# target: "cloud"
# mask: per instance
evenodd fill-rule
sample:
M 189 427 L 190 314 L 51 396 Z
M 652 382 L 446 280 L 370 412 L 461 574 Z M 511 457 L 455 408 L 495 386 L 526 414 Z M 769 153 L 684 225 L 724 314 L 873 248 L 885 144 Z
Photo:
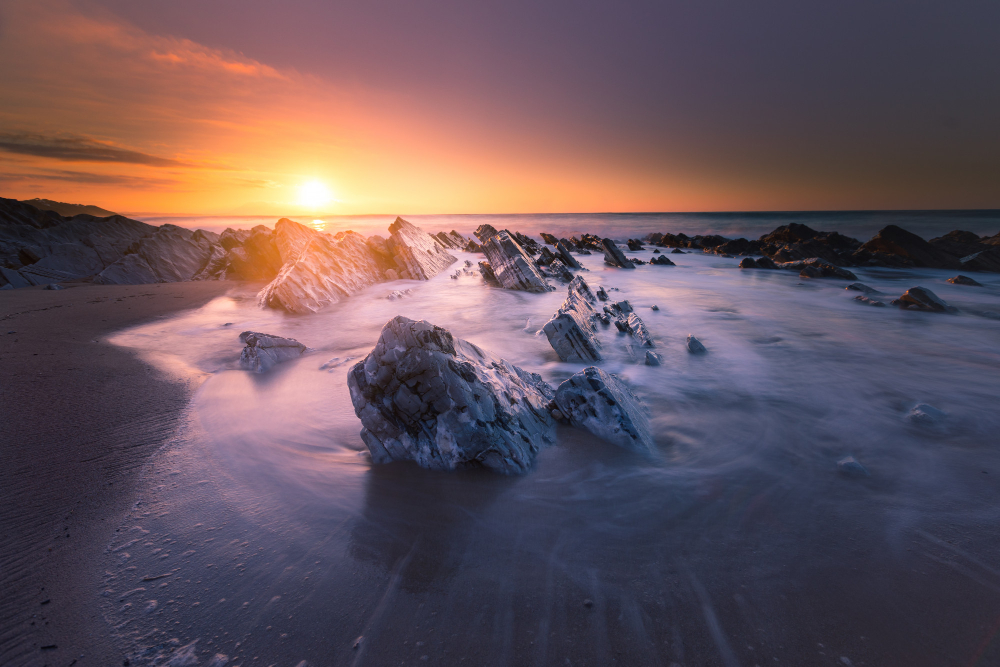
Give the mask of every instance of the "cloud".
M 97 185 L 120 185 L 134 187 L 159 188 L 172 187 L 179 182 L 171 179 L 141 177 L 117 174 L 106 174 L 79 172 L 67 170 L 46 170 L 41 172 L 30 172 L 20 173 L 0 172 L 0 183 L 30 183 L 39 181 Z
M 45 136 L 40 134 L 0 132 L 0 150 L 18 154 L 67 161 L 101 162 L 144 165 L 158 167 L 180 167 L 191 166 L 182 162 L 122 148 L 82 136 Z

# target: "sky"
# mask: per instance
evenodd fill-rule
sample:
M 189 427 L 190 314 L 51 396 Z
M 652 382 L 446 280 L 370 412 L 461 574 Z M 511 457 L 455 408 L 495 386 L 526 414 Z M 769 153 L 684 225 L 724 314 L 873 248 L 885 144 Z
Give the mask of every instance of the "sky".
M 935 2 L 758 0 L 561 1 L 256 0 L 0 0 L 0 196 L 94 204 L 123 213 L 211 215 L 489 213 L 1000 208 L 1000 4 L 994 0 Z

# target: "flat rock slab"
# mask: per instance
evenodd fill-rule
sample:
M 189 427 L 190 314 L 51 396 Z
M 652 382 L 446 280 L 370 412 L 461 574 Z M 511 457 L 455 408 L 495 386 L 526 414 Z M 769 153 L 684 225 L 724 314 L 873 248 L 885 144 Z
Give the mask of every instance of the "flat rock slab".
M 260 373 L 265 372 L 275 365 L 287 360 L 300 357 L 306 350 L 306 346 L 294 339 L 286 338 L 250 331 L 245 331 L 240 334 L 239 339 L 245 346 L 241 353 L 240 366 L 245 370 Z
M 354 408 L 363 425 L 361 435 L 375 463 L 409 459 L 426 468 L 445 470 L 481 466 L 502 473 L 522 473 L 531 467 L 539 448 L 554 441 L 554 421 L 548 408 L 553 391 L 538 374 L 529 373 L 429 323 L 398 316 L 386 323 L 374 349 L 348 373 L 348 383 Z
M 583 428 L 601 438 L 624 448 L 643 453 L 651 453 L 654 448 L 645 407 L 621 379 L 596 367 L 588 367 L 563 382 L 556 391 L 555 401 L 560 412 L 575 426 Z

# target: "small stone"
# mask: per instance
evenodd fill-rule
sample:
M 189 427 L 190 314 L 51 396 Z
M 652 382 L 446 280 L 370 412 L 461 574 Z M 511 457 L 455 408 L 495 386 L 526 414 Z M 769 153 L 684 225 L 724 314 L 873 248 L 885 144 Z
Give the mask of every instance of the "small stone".
M 593 607 L 593 601 L 589 599 L 585 599 L 583 602 L 583 606 L 589 609 Z
M 265 372 L 277 363 L 301 356 L 307 350 L 306 346 L 293 339 L 280 337 L 251 331 L 245 331 L 240 334 L 240 341 L 246 345 L 240 355 L 240 365 L 243 369 L 259 373 Z
M 655 304 L 650 307 L 652 311 L 658 311 L 659 309 L 659 307 Z
M 689 352 L 695 354 L 700 354 L 708 351 L 705 347 L 696 337 L 689 333 L 686 340 L 686 346 Z
M 557 421 L 562 421 L 566 418 L 561 411 L 557 409 L 552 409 L 551 414 L 552 418 Z
M 920 403 L 915 406 L 908 412 L 906 418 L 913 423 L 925 425 L 937 425 L 944 421 L 947 415 L 942 411 L 929 405 L 924 403 Z
M 953 284 L 959 285 L 974 286 L 982 286 L 982 284 L 978 282 L 973 279 L 963 275 L 958 275 L 948 279 L 947 282 Z
M 649 366 L 658 366 L 662 365 L 662 360 L 660 356 L 656 353 L 651 350 L 647 350 L 645 354 L 645 364 Z

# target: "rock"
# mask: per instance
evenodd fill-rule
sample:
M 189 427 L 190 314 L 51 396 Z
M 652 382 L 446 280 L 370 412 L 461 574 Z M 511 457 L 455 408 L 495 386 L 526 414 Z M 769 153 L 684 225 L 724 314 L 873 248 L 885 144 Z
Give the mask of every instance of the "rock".
M 599 287 L 596 293 L 597 298 L 602 301 L 607 301 L 609 297 L 603 286 L 599 286 Z
M 777 264 L 777 268 L 788 270 L 798 270 L 801 277 L 816 278 L 827 277 L 851 280 L 857 280 L 856 275 L 850 271 L 836 266 L 826 261 L 819 258 L 810 258 L 810 259 L 785 262 Z
M 940 425 L 946 418 L 946 413 L 927 404 L 921 403 L 913 407 L 906 415 L 906 419 L 913 423 L 928 426 Z
M 14 289 L 14 285 L 10 283 L 6 283 L 1 286 L 0 285 L 0 290 L 10 290 Z
M 650 306 L 650 309 L 654 311 L 659 311 L 659 306 L 654 304 Z
M 640 241 L 636 239 L 627 239 L 627 245 L 630 251 L 640 251 L 644 249 L 644 247 Z
M 627 322 L 628 330 L 635 339 L 639 341 L 640 345 L 644 347 L 655 347 L 652 339 L 646 326 L 636 313 L 633 312 L 628 315 Z
M 386 269 L 383 274 L 385 281 L 394 281 L 400 279 L 397 271 L 393 269 Z
M 569 246 L 565 240 L 561 240 L 555 245 L 560 258 L 567 267 L 574 269 L 581 269 L 582 267 L 578 261 L 571 255 Z
M 908 290 L 897 300 L 899 306 L 903 308 L 915 308 L 921 310 L 935 312 L 946 312 L 954 310 L 935 294 L 931 290 L 918 286 Z
M 295 259 L 304 247 L 314 238 L 321 234 L 316 230 L 283 217 L 274 226 L 274 242 L 278 252 L 282 266 L 286 263 Z M 243 245 L 248 239 L 249 235 L 241 235 L 242 239 L 239 244 Z M 384 247 L 384 240 L 377 236 L 371 238 L 381 240 Z M 227 229 L 224 235 L 231 230 Z M 382 250 L 387 253 L 387 248 Z
M 859 462 L 852 456 L 849 456 L 842 459 L 837 462 L 838 471 L 842 474 L 849 476 L 860 476 L 865 477 L 870 476 L 869 471 Z
M 590 362 L 602 360 L 600 350 L 601 346 L 594 323 L 596 313 L 591 304 L 596 301 L 587 284 L 581 276 L 576 276 L 569 285 L 567 298 L 554 316 L 544 325 L 543 330 L 550 344 L 562 361 L 571 362 Z
M 479 263 L 480 272 L 484 280 L 488 285 L 496 287 L 502 287 L 494 272 L 488 261 L 483 261 Z
M 481 225 L 475 230 L 474 235 L 479 239 L 482 244 L 486 244 L 487 241 L 498 233 L 498 232 L 495 228 L 488 224 Z
M 64 289 L 62 286 L 56 283 L 49 283 L 44 286 L 43 289 L 48 290 L 60 290 Z
M 959 260 L 962 269 L 970 271 L 993 272 L 1000 272 L 1000 248 L 996 247 L 989 247 L 989 248 L 964 256 Z
M 545 292 L 554 289 L 548 284 L 531 259 L 523 249 L 511 236 L 507 231 L 501 231 L 490 237 L 484 242 L 483 249 L 498 283 L 505 289 L 533 292 Z
M 777 264 L 769 257 L 764 256 L 756 259 L 756 268 L 760 269 L 764 269 L 775 270 L 779 268 Z
M 645 354 L 645 365 L 652 366 L 658 366 L 662 365 L 662 358 L 656 353 L 651 350 L 647 350 Z
M 934 268 L 959 268 L 959 263 L 954 257 L 931 244 L 918 236 L 895 225 L 889 225 L 881 230 L 870 240 L 861 246 L 861 250 L 898 256 L 912 261 L 915 266 Z
M 455 262 L 457 258 L 446 252 L 438 242 L 429 234 L 398 216 L 389 228 L 390 236 L 386 242 L 390 254 L 394 259 L 401 277 L 416 280 L 427 280 L 436 275 Z
M 610 238 L 604 238 L 601 242 L 605 257 L 605 263 L 610 266 L 627 269 L 635 269 L 634 264 L 626 258 L 622 252 Z
M 670 254 L 687 254 L 682 250 L 681 250 L 678 248 L 674 248 L 671 252 Z
M 854 300 L 867 305 L 878 307 L 884 307 L 886 304 L 883 302 L 869 297 L 864 295 L 858 295 L 854 297 Z
M 751 257 L 746 257 L 739 263 L 739 268 L 744 269 L 753 269 L 757 268 L 757 264 L 755 260 Z
M 540 267 L 548 266 L 550 264 L 556 259 L 556 255 L 547 247 L 542 247 L 539 258 L 536 261 L 536 265 Z
M 864 284 L 859 282 L 855 282 L 844 288 L 847 290 L 862 292 L 864 294 L 876 294 L 881 292 Z
M 285 264 L 275 279 L 259 293 L 258 298 L 260 305 L 300 314 L 315 312 L 391 275 L 379 262 L 363 237 L 354 232 L 345 232 L 338 240 L 329 234 L 319 233 L 308 242 L 294 259 Z
M 240 341 L 245 344 L 240 357 L 240 366 L 245 370 L 260 373 L 265 372 L 278 363 L 301 356 L 307 350 L 306 346 L 293 339 L 286 338 L 250 331 L 243 331 L 239 337 Z
M 958 275 L 948 279 L 947 282 L 953 284 L 959 285 L 976 286 L 982 286 L 982 284 L 978 282 L 973 279 L 963 275 Z
M 705 347 L 696 337 L 689 333 L 686 340 L 686 346 L 689 353 L 698 354 L 708 352 Z
M 32 283 L 23 276 L 18 271 L 0 266 L 0 282 L 2 282 L 4 287 L 10 286 L 11 289 L 30 287 Z
M 228 227 L 220 236 L 219 243 L 224 249 L 229 250 L 235 247 L 241 246 L 249 236 L 251 232 L 243 229 L 237 230 Z M 286 219 L 282 219 L 277 223 L 288 222 L 292 222 Z
M 541 232 L 540 236 L 546 244 L 557 246 L 559 241 L 555 236 L 547 233 Z
M 211 254 L 204 267 L 201 271 L 192 278 L 194 280 L 206 280 L 223 279 L 230 259 L 226 250 L 219 244 L 215 244 L 211 246 Z
M 563 263 L 560 259 L 555 259 L 547 266 L 539 268 L 539 273 L 545 277 L 555 279 L 567 283 L 573 280 L 573 275 Z
M 176 282 L 190 280 L 201 272 L 213 254 L 211 244 L 203 238 L 196 238 L 193 231 L 170 224 L 162 225 L 152 236 L 141 239 L 129 247 L 127 255 L 105 269 L 95 278 L 95 282 L 102 284 L 139 284 L 157 282 Z
M 372 352 L 349 371 L 348 384 L 354 408 L 363 425 L 361 436 L 376 463 L 411 459 L 424 468 L 447 470 L 466 467 L 484 467 L 503 473 L 520 473 L 530 468 L 540 447 L 553 442 L 551 410 L 552 389 L 536 374 L 529 373 L 429 323 L 398 316 L 387 322 Z
M 668 258 L 664 255 L 662 255 L 653 258 L 649 263 L 652 265 L 671 266 L 675 266 L 675 263 Z
M 555 402 L 559 409 L 574 426 L 583 428 L 603 439 L 630 450 L 648 453 L 652 452 L 654 447 L 645 410 L 640 401 L 619 378 L 596 367 L 588 367 L 561 383 L 556 391 Z
M 482 253 L 482 247 L 473 240 L 469 240 L 467 244 L 464 249 L 465 252 L 476 253 Z
M 242 245 L 229 250 L 226 278 L 253 281 L 270 281 L 274 279 L 283 266 L 283 256 L 276 241 L 278 236 L 273 230 L 261 225 L 252 229 Z M 281 226 L 286 248 L 286 255 L 293 258 L 297 253 L 287 248 L 295 227 L 305 229 L 302 225 L 288 220 L 283 220 L 285 224 Z M 212 260 L 212 256 L 206 260 L 206 265 Z

